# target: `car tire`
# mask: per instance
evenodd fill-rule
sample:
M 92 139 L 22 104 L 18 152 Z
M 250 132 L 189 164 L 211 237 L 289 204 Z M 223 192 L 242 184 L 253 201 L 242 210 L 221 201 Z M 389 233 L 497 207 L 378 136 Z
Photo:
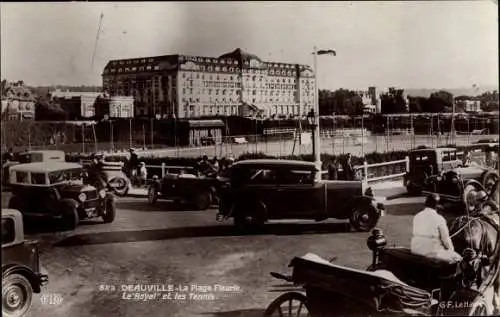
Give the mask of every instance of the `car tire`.
M 297 312 L 297 315 L 302 312 L 304 315 L 311 316 L 311 311 L 309 306 L 309 302 L 307 298 L 304 294 L 297 292 L 288 292 L 281 295 L 277 298 L 268 306 L 263 314 L 264 317 L 269 317 L 274 316 L 279 314 L 279 316 L 283 316 L 282 311 L 284 305 L 283 304 L 287 303 L 286 308 L 296 306 L 292 304 L 295 301 L 299 303 L 298 307 L 301 307 L 301 310 Z
M 20 274 L 12 273 L 2 277 L 2 316 L 9 317 L 20 317 L 25 316 L 30 309 L 32 304 L 33 293 L 33 289 L 31 284 L 27 278 Z
M 104 214 L 101 216 L 104 222 L 105 223 L 109 223 L 113 222 L 116 216 L 116 202 L 114 198 L 115 197 L 107 197 L 105 201 Z
M 367 232 L 374 228 L 378 222 L 380 217 L 380 213 L 376 209 L 376 208 L 368 204 L 360 204 L 353 207 L 351 216 L 349 220 L 351 225 L 356 231 L 361 232 Z
M 212 202 L 212 196 L 210 192 L 202 192 L 196 195 L 194 203 L 196 208 L 199 210 L 206 210 L 211 206 Z
M 158 198 L 158 193 L 155 185 L 150 185 L 148 188 L 148 201 L 150 205 L 154 205 L 156 202 Z
M 61 202 L 62 213 L 62 218 L 63 228 L 67 230 L 74 230 L 78 225 L 80 220 L 79 217 L 77 208 L 78 206 L 77 202 L 75 200 L 69 199 L 70 200 L 65 200 Z
M 242 229 L 247 228 L 257 229 L 263 226 L 265 222 L 265 208 L 263 204 L 258 202 L 251 202 L 247 203 L 242 203 L 235 206 L 234 214 L 233 218 L 235 226 Z

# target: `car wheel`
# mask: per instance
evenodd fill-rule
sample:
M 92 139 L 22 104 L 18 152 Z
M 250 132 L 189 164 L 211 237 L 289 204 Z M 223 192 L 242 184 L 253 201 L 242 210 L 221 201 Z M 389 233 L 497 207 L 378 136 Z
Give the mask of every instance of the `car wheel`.
M 2 277 L 2 316 L 9 317 L 24 317 L 31 307 L 33 294 L 33 290 L 31 285 L 27 278 L 22 275 L 15 273 Z
M 78 226 L 79 222 L 79 217 L 78 213 L 77 208 L 78 205 L 76 201 L 72 200 L 64 200 L 66 201 L 62 201 L 62 220 L 64 229 L 69 230 L 73 230 Z
M 116 214 L 116 202 L 114 198 L 107 198 L 105 202 L 105 205 L 102 216 L 104 223 L 110 223 L 114 221 Z
M 202 192 L 198 194 L 197 193 L 195 200 L 195 205 L 198 210 L 205 210 L 209 208 L 212 202 L 212 195 L 208 192 Z
M 350 223 L 353 228 L 358 231 L 363 232 L 367 232 L 375 227 L 380 217 L 380 215 L 374 207 L 370 205 L 359 205 L 352 208 L 352 213 L 350 219 Z
M 155 186 L 154 185 L 150 185 L 148 188 L 148 201 L 150 205 L 154 205 L 156 202 L 158 198 L 158 193 Z
M 234 215 L 233 217 L 235 226 L 241 228 L 247 228 L 251 227 L 254 228 L 258 228 L 262 226 L 265 222 L 265 207 L 260 203 L 256 202 L 252 203 L 248 203 L 242 204 L 236 206 L 234 212 L 233 210 Z

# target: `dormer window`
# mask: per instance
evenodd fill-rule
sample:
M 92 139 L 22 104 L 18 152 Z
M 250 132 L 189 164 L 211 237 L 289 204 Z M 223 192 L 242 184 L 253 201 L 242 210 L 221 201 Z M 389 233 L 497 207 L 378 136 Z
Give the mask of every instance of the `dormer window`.
M 116 72 L 116 69 L 112 68 L 114 69 L 111 69 L 111 72 Z
M 159 66 L 155 66 L 154 68 L 155 70 L 159 70 L 161 68 Z
M 153 62 L 153 59 L 149 59 L 148 62 Z
M 146 61 L 146 59 L 142 59 L 141 62 L 141 63 L 145 63 Z
M 147 70 L 151 70 L 153 68 L 151 66 L 147 66 Z
M 225 64 L 225 60 L 221 60 L 220 62 L 221 64 Z

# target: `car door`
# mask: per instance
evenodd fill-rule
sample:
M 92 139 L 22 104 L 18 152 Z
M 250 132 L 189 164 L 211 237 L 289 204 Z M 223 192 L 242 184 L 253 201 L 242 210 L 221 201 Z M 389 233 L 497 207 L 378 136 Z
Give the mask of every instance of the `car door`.
M 238 198 L 240 201 L 251 202 L 256 202 L 264 204 L 267 212 L 267 216 L 272 219 L 280 219 L 286 209 L 284 209 L 280 199 L 277 199 L 278 190 L 277 173 L 276 169 L 270 168 L 255 168 L 247 170 L 247 178 L 243 194 Z
M 324 211 L 324 187 L 322 183 L 315 183 L 313 174 L 311 170 L 303 169 L 282 169 L 279 174 L 278 184 L 274 200 L 279 203 L 282 210 L 282 217 L 292 219 L 314 219 L 321 218 L 321 215 Z

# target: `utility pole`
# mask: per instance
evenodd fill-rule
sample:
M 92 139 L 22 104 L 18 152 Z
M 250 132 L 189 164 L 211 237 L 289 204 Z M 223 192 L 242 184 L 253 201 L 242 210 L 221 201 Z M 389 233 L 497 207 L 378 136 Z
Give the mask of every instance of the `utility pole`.
M 103 13 L 101 11 L 100 20 L 99 18 L 99 23 L 97 32 L 96 37 L 94 48 L 92 55 L 91 68 L 92 72 L 94 68 L 94 64 L 95 56 L 96 52 L 99 38 L 101 30 L 103 17 Z

